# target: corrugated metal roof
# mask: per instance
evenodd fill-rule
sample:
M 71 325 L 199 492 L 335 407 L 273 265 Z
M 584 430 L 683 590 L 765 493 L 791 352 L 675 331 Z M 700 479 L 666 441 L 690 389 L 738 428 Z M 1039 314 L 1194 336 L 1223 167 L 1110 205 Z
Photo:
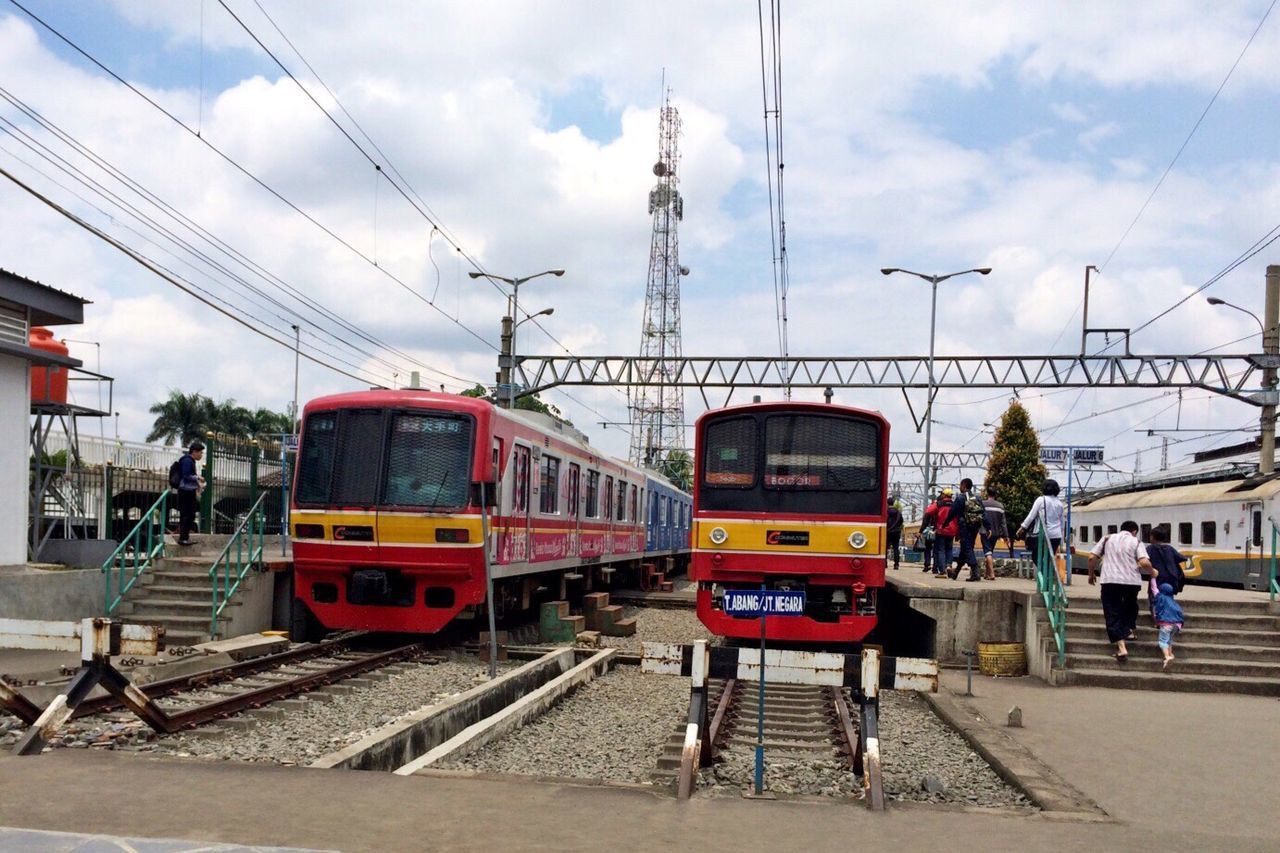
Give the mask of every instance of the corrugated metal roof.
M 43 289 L 48 291 L 77 301 L 83 304 L 91 304 L 91 301 L 79 296 L 52 286 L 41 283 L 0 267 L 0 276 L 10 276 L 21 281 L 22 283 Z
M 1260 501 L 1280 493 L 1280 480 L 1270 480 L 1251 489 L 1236 491 L 1230 491 L 1245 482 L 1242 478 L 1202 484 L 1157 488 L 1102 497 L 1086 505 L 1077 507 L 1076 512 L 1093 511 L 1104 511 L 1116 509 L 1146 508 L 1216 502 L 1245 502 Z

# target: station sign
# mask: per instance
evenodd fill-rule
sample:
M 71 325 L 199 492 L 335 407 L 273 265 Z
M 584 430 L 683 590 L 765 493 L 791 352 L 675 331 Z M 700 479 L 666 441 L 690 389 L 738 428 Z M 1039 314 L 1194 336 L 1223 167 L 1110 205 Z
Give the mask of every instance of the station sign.
M 1078 465 L 1095 465 L 1104 463 L 1104 447 L 1081 447 L 1051 446 L 1040 448 L 1040 462 L 1045 465 L 1056 466 L 1066 466 L 1069 461 Z
M 298 447 L 299 439 L 296 434 L 286 434 L 283 438 L 283 445 L 286 450 L 292 451 L 296 451 Z
M 741 617 L 785 616 L 800 616 L 804 614 L 806 594 L 803 590 L 725 590 L 722 608 L 727 615 Z

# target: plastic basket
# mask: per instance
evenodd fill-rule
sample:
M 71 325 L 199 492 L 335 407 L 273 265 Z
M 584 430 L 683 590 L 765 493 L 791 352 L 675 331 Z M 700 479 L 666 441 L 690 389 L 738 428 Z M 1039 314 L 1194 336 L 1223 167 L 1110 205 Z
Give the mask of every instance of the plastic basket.
M 1010 677 L 1027 675 L 1026 647 L 1024 643 L 996 642 L 979 642 L 978 649 L 979 670 L 983 675 Z

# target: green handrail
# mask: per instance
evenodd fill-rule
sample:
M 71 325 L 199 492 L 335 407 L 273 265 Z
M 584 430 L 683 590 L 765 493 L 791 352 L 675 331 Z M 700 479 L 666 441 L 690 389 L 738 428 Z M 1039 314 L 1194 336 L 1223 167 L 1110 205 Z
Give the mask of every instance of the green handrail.
M 1042 517 L 1038 526 L 1039 530 L 1036 539 L 1036 581 L 1038 593 L 1043 597 L 1058 653 L 1058 667 L 1065 667 L 1065 627 L 1067 600 L 1066 590 L 1057 571 L 1055 556 L 1046 532 L 1046 526 Z
M 264 550 L 265 534 L 265 515 L 262 506 L 267 493 L 262 492 L 240 523 L 209 570 L 212 597 L 211 608 L 210 637 L 217 637 L 219 617 L 238 589 L 249 570 L 260 562 Z
M 170 491 L 167 487 L 162 494 L 142 516 L 130 533 L 125 537 L 102 566 L 101 570 L 105 576 L 104 609 L 107 616 L 113 615 L 120 602 L 142 574 L 164 555 L 164 536 L 168 513 L 167 503 Z

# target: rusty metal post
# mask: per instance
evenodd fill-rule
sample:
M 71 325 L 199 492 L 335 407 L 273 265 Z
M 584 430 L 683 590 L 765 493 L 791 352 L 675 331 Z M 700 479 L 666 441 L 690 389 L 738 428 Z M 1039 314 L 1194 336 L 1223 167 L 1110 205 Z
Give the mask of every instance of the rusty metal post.
M 1266 275 L 1264 316 L 1263 353 L 1273 359 L 1280 354 L 1280 264 L 1267 266 Z M 1259 462 L 1259 473 L 1266 476 L 1275 472 L 1275 448 L 1276 406 L 1273 401 L 1261 407 L 1260 422 L 1261 439 Z M 1263 394 L 1272 394 L 1276 393 L 1277 369 L 1272 362 L 1263 367 Z

